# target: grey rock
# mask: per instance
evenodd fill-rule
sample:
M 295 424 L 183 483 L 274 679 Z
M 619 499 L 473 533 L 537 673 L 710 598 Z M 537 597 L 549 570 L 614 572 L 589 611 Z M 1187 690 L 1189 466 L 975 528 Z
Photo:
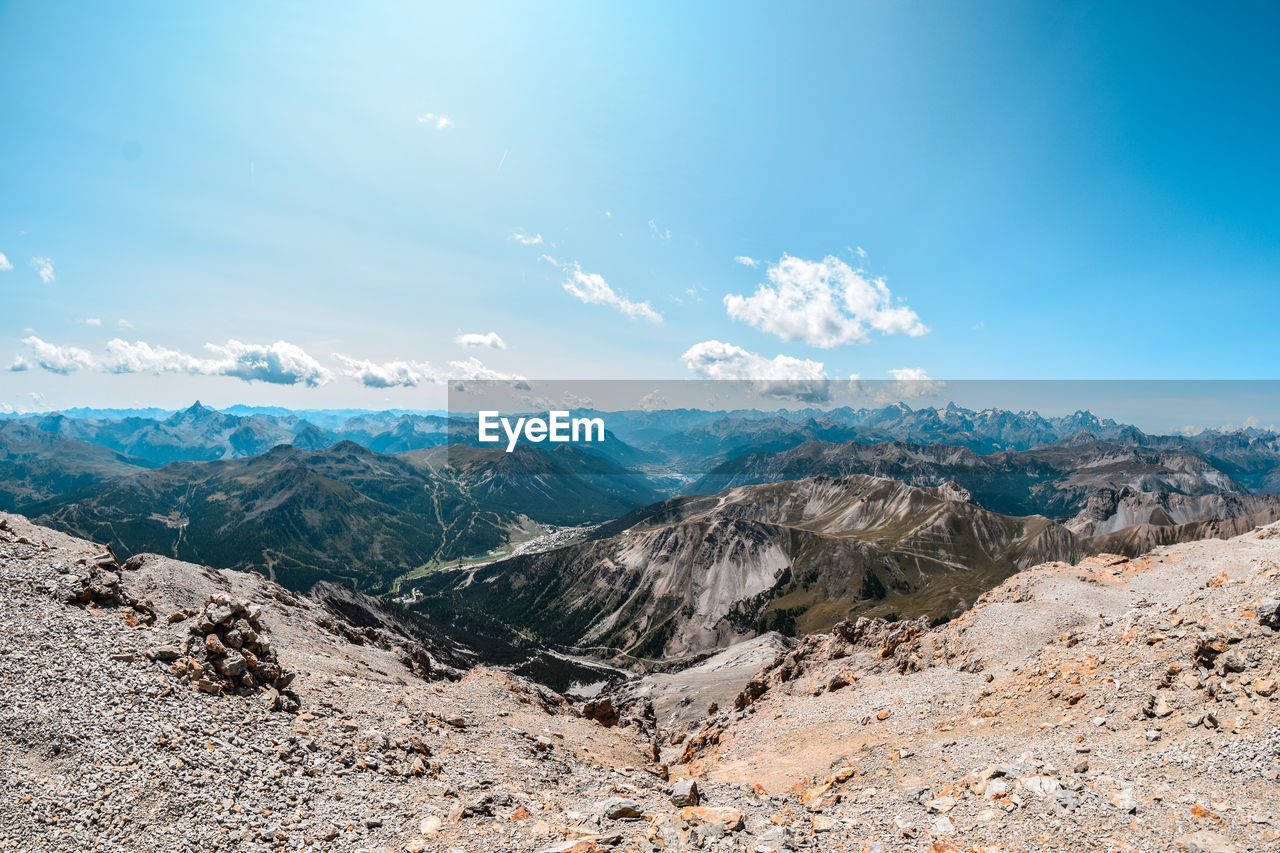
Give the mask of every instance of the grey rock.
M 673 787 L 671 797 L 672 804 L 678 807 L 697 806 L 700 801 L 700 794 L 696 781 L 692 779 L 678 781 Z
M 643 806 L 638 802 L 629 798 L 617 797 L 612 797 L 599 804 L 598 810 L 605 818 L 614 820 L 625 819 L 636 819 L 642 817 L 644 813 Z

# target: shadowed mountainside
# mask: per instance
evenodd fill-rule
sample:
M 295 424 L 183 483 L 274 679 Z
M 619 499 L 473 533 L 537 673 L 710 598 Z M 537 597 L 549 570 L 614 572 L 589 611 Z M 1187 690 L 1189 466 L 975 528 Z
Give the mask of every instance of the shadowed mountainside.
M 501 630 L 504 624 L 552 641 L 583 647 L 604 647 L 650 658 L 716 648 L 764 630 L 814 631 L 854 614 L 923 613 L 949 617 L 1017 569 L 1049 560 L 1078 558 L 1086 549 L 1078 536 L 1043 517 L 1017 518 L 990 512 L 970 503 L 962 488 L 916 488 L 891 480 L 857 476 L 811 479 L 733 489 L 714 496 L 670 499 L 601 527 L 594 539 L 548 552 L 520 556 L 475 569 L 437 573 L 416 584 L 426 596 L 420 606 L 438 619 L 459 618 Z

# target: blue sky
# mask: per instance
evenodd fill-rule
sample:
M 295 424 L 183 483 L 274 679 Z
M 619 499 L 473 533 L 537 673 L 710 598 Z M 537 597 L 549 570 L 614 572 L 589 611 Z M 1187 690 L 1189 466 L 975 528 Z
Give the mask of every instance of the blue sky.
M 1276 293 L 1280 282 L 1280 61 L 1274 49 L 1280 11 L 1273 3 L 1133 3 L 533 4 L 0 4 L 0 268 L 0 360 L 0 407 L 254 402 L 302 406 L 428 406 L 444 397 L 434 377 L 483 375 L 577 378 L 785 375 L 887 379 L 906 369 L 937 378 L 1275 378 Z

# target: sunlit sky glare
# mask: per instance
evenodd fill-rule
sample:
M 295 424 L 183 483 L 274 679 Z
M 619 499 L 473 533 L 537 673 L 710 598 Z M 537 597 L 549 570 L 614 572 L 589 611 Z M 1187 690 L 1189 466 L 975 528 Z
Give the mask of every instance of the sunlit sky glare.
M 1280 259 L 1280 6 L 1271 3 L 993 2 L 753 3 L 0 3 L 0 407 L 19 408 L 246 403 L 314 407 L 430 407 L 443 405 L 441 377 L 674 378 L 1274 378 Z

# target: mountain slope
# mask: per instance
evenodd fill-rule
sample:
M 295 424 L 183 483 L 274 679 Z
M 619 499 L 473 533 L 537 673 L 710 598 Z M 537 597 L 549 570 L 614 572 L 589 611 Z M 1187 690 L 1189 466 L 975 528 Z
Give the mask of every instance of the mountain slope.
M 640 480 L 602 459 L 568 448 L 546 451 L 521 448 L 512 454 L 452 447 L 433 454 L 384 455 L 346 440 L 322 451 L 305 451 L 285 445 L 246 459 L 175 463 L 156 470 L 143 470 L 32 506 L 50 526 L 113 543 L 123 554 L 140 549 L 188 560 L 260 571 L 292 589 L 305 589 L 318 580 L 340 580 L 374 591 L 387 590 L 393 579 L 419 567 L 486 553 L 503 546 L 528 517 L 538 523 L 571 524 L 599 521 L 655 499 L 656 494 Z M 450 452 L 461 465 L 446 464 Z
M 60 435 L 49 433 L 16 421 L 0 419 L 0 510 L 12 510 L 47 501 L 110 479 L 122 477 L 144 470 L 138 461 L 106 448 Z
M 1280 497 L 1255 495 L 1209 462 L 1191 452 L 1120 445 L 1083 435 L 1032 450 L 999 452 L 981 455 L 962 447 L 891 442 L 876 444 L 811 442 L 782 452 L 748 454 L 720 464 L 693 487 L 696 492 L 711 492 L 737 485 L 773 482 L 805 476 L 866 474 L 890 477 L 921 487 L 953 481 L 969 490 L 978 504 L 994 511 L 1017 515 L 1039 514 L 1068 520 L 1067 526 L 1084 535 L 1099 535 L 1144 522 L 1177 524 L 1247 515 L 1280 508 Z
M 969 503 L 963 489 L 918 489 L 891 480 L 859 476 L 811 479 L 732 489 L 719 495 L 669 500 L 602 527 L 598 538 L 545 553 L 519 556 L 477 569 L 436 574 L 417 584 L 426 597 L 418 606 L 439 618 L 459 618 L 498 627 L 504 624 L 554 642 L 655 657 L 715 648 L 764 630 L 816 630 L 855 613 L 926 613 L 936 617 L 951 616 L 1015 570 L 1047 560 L 1077 558 L 1084 550 L 1079 538 L 1043 517 L 1015 518 L 993 513 Z
M 857 850 L 878 842 L 887 850 L 1172 850 L 1220 853 L 1274 849 L 1280 834 L 1270 817 L 1280 802 L 1275 644 L 1277 560 L 1280 556 L 1280 532 L 1273 527 L 1237 539 L 1180 545 L 1132 561 L 1094 560 L 1037 567 L 1003 583 L 961 618 L 935 629 L 865 620 L 841 623 L 830 634 L 806 637 L 756 673 L 733 702 L 722 703 L 689 732 L 671 731 L 663 754 L 674 766 L 700 778 L 754 782 L 769 791 L 797 791 L 811 814 Z
M 517 520 L 515 514 L 483 508 L 449 482 L 428 476 L 397 457 L 380 455 L 347 441 L 324 451 L 308 452 L 285 446 L 248 459 L 198 463 L 177 463 L 93 488 L 74 501 L 49 508 L 41 522 L 86 537 L 107 541 L 123 552 L 150 551 L 185 560 L 257 570 L 287 586 L 301 590 L 322 579 L 347 581 L 368 589 L 381 589 L 394 577 L 432 560 L 448 560 L 498 547 Z
M 579 524 L 603 521 L 658 500 L 660 496 L 644 478 L 595 453 L 566 444 L 537 449 L 521 444 L 512 452 L 490 447 L 482 448 L 454 445 L 410 452 L 402 455 L 406 461 L 417 468 L 455 481 L 481 504 L 524 514 L 541 522 L 556 524 Z

